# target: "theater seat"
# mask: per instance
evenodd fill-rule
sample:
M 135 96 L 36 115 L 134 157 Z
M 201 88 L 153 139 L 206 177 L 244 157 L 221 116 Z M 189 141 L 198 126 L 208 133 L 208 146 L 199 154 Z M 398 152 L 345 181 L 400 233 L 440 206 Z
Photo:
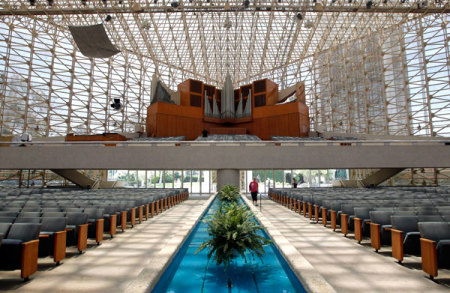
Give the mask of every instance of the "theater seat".
M 438 275 L 438 268 L 450 268 L 450 222 L 420 222 L 418 224 L 421 237 L 420 241 L 421 243 L 422 268 L 430 277 L 432 279 Z
M 390 217 L 394 213 L 390 211 L 369 211 L 371 223 L 370 221 L 370 230 L 371 244 L 374 249 L 378 252 L 382 245 L 391 245 L 391 221 Z
M 5 237 L 9 231 L 10 227 L 11 227 L 12 223 L 0 223 L 0 233 Z
M 0 223 L 13 223 L 15 221 L 16 217 L 12 216 L 7 217 L 3 216 L 0 216 Z
M 49 256 L 49 255 L 53 256 L 55 263 L 59 264 L 61 260 L 65 258 L 66 250 L 66 231 L 67 219 L 63 217 L 62 218 L 54 217 L 47 217 L 42 219 L 42 226 L 41 231 L 39 237 L 40 241 L 39 246 L 39 256 L 42 257 Z
M 99 245 L 103 239 L 104 227 L 104 218 L 103 220 L 104 209 L 92 208 L 85 208 L 84 213 L 88 215 L 88 221 L 89 225 L 88 232 L 88 238 L 96 239 L 97 244 Z
M 72 246 L 76 245 L 81 254 L 87 247 L 88 220 L 88 215 L 83 213 L 73 213 L 67 212 L 66 216 L 68 220 L 67 225 L 67 246 Z
M 30 223 L 18 223 L 11 226 L 7 235 L 2 241 L 2 245 L 0 248 L 0 270 L 12 270 L 21 269 L 21 277 L 26 280 L 37 271 L 38 253 L 39 242 L 38 238 L 41 226 L 40 224 Z
M 418 230 L 418 225 L 419 217 L 415 216 L 393 215 L 391 217 L 392 231 L 391 229 L 392 249 L 392 256 L 402 263 L 403 259 L 404 253 L 408 254 L 419 255 L 420 253 L 420 234 Z

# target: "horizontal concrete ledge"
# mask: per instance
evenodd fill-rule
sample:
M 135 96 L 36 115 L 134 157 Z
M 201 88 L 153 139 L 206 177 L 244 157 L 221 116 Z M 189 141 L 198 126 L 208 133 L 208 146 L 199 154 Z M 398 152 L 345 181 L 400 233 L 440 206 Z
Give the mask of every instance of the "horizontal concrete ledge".
M 336 292 L 334 289 L 322 276 L 300 253 L 272 224 L 263 214 L 259 212 L 258 208 L 251 203 L 246 196 L 241 196 L 243 199 L 253 212 L 258 220 L 264 227 L 266 231 L 270 236 L 279 250 L 301 282 L 307 291 L 307 292 L 320 293 L 329 293 Z
M 297 146 L 263 142 L 264 147 L 252 145 L 234 144 L 225 146 L 213 144 L 207 147 L 199 147 L 192 145 L 153 147 L 146 145 L 132 145 L 112 146 L 81 144 L 72 145 L 63 144 L 58 146 L 50 145 L 39 146 L 34 144 L 26 147 L 0 147 L 0 169 L 133 169 L 138 170 L 155 169 L 307 169 L 364 168 L 423 168 L 428 167 L 443 168 L 450 167 L 450 146 L 443 142 L 419 142 L 415 143 L 407 142 L 402 142 L 397 145 L 392 143 L 358 143 L 352 142 L 350 146 L 336 142 L 319 143 L 315 142 L 313 146 L 301 143 Z

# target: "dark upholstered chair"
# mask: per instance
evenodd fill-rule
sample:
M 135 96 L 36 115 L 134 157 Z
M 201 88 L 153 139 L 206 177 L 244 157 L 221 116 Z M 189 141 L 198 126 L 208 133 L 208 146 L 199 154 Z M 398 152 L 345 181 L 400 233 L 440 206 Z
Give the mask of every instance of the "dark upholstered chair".
M 110 233 L 111 238 L 116 234 L 117 220 L 118 215 L 116 213 L 116 207 L 111 205 L 102 205 L 101 208 L 104 209 L 103 220 L 104 218 L 104 231 Z
M 41 209 L 42 213 L 55 212 L 59 212 L 61 211 L 59 207 L 46 207 Z
M 42 215 L 42 217 L 56 217 L 60 218 L 65 217 L 65 212 L 44 212 Z
M 66 216 L 68 220 L 67 225 L 67 246 L 72 246 L 77 245 L 79 252 L 82 253 L 87 247 L 88 223 L 88 215 L 83 213 L 67 213 Z
M 390 218 L 393 213 L 392 211 L 370 211 L 369 213 L 371 222 L 370 223 L 370 228 L 371 244 L 374 249 L 377 253 L 381 246 L 382 245 L 391 245 L 391 220 Z
M 12 217 L 16 218 L 18 216 L 19 212 L 17 211 L 0 211 L 0 217 Z
M 369 216 L 370 208 L 368 207 L 355 207 L 354 209 L 353 226 L 355 238 L 358 242 L 359 244 L 362 240 L 364 235 L 365 236 L 369 236 L 370 234 L 370 224 L 369 226 L 370 218 L 370 214 Z
M 10 216 L 11 217 L 0 216 L 0 223 L 13 223 L 15 221 L 16 217 L 12 217 Z
M 419 217 L 415 216 L 393 215 L 391 218 L 391 222 L 392 228 L 391 232 L 392 248 L 392 256 L 400 262 L 402 262 L 405 253 L 407 254 L 420 255 L 420 234 L 418 230 L 418 225 Z
M 421 237 L 421 245 L 422 267 L 423 271 L 430 275 L 431 280 L 438 275 L 438 267 L 445 268 L 450 268 L 450 222 L 419 222 L 418 224 Z
M 67 208 L 65 209 L 67 213 L 82 213 L 84 210 L 84 208 Z
M 103 239 L 104 227 L 104 220 L 103 216 L 104 212 L 104 209 L 92 208 L 85 208 L 84 213 L 89 215 L 88 216 L 88 221 L 89 225 L 88 232 L 88 238 L 96 239 L 97 244 L 100 244 Z
M 21 212 L 18 216 L 18 218 L 39 218 L 41 215 L 41 213 L 39 212 Z
M 25 279 L 37 271 L 38 252 L 39 242 L 38 238 L 41 225 L 33 223 L 17 223 L 19 224 L 12 224 L 7 235 L 2 241 L 2 245 L 0 248 L 0 270 L 12 270 L 21 269 L 21 277 Z
M 18 217 L 15 221 L 14 223 L 40 223 L 40 217 Z
M 1 232 L 4 236 L 5 237 L 9 231 L 10 228 L 12 224 L 10 223 L 0 223 L 0 234 Z
M 67 218 L 63 217 L 44 217 L 41 222 L 42 226 L 41 231 L 39 237 L 40 241 L 39 246 L 39 256 L 43 257 L 51 255 L 56 263 L 59 264 L 61 260 L 65 258 L 66 250 L 66 234 Z
M 340 225 L 340 216 L 338 216 L 338 214 L 341 208 L 342 203 L 337 201 L 332 203 L 330 209 L 330 214 L 326 216 L 329 216 L 331 224 L 331 228 L 332 228 L 334 232 L 337 227 L 337 225 Z
M 341 232 L 346 236 L 348 234 L 349 228 L 349 218 L 354 215 L 354 204 L 343 204 L 342 203 L 341 208 L 337 215 L 340 219 Z

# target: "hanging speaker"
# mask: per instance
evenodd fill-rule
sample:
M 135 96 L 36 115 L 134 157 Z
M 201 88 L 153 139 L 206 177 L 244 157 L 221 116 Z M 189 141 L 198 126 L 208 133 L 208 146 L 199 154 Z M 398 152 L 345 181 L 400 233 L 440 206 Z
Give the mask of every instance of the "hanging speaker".
M 114 103 L 112 105 L 111 103 L 111 108 L 113 108 L 115 110 L 120 110 L 122 106 L 120 102 L 120 99 L 114 99 Z

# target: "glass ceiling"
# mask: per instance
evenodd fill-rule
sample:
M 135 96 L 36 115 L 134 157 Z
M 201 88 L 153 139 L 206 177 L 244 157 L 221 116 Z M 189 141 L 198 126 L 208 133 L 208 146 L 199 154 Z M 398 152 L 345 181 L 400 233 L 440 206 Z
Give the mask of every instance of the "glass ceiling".
M 262 76 L 269 71 L 280 70 L 282 76 L 288 75 L 289 65 L 300 63 L 306 58 L 316 56 L 319 52 L 353 39 L 358 39 L 380 30 L 405 23 L 423 14 L 450 12 L 450 7 L 447 1 L 429 1 L 425 6 L 414 1 L 397 0 L 377 1 L 346 0 L 316 1 L 294 1 L 290 0 L 270 1 L 248 1 L 248 8 L 245 1 L 194 1 L 170 1 L 140 0 L 130 1 L 108 0 L 57 0 L 51 1 L 43 0 L 27 1 L 7 0 L 0 3 L 0 15 L 21 15 L 39 19 L 49 25 L 65 28 L 69 25 L 89 25 L 103 22 L 112 41 L 121 51 L 127 51 L 141 58 L 143 65 L 151 61 L 157 75 L 163 75 L 172 70 L 184 73 L 213 85 L 221 85 L 228 71 L 231 75 L 235 86 L 247 83 Z M 109 21 L 104 20 L 108 14 L 113 18 Z M 35 2 L 33 6 L 29 2 Z

